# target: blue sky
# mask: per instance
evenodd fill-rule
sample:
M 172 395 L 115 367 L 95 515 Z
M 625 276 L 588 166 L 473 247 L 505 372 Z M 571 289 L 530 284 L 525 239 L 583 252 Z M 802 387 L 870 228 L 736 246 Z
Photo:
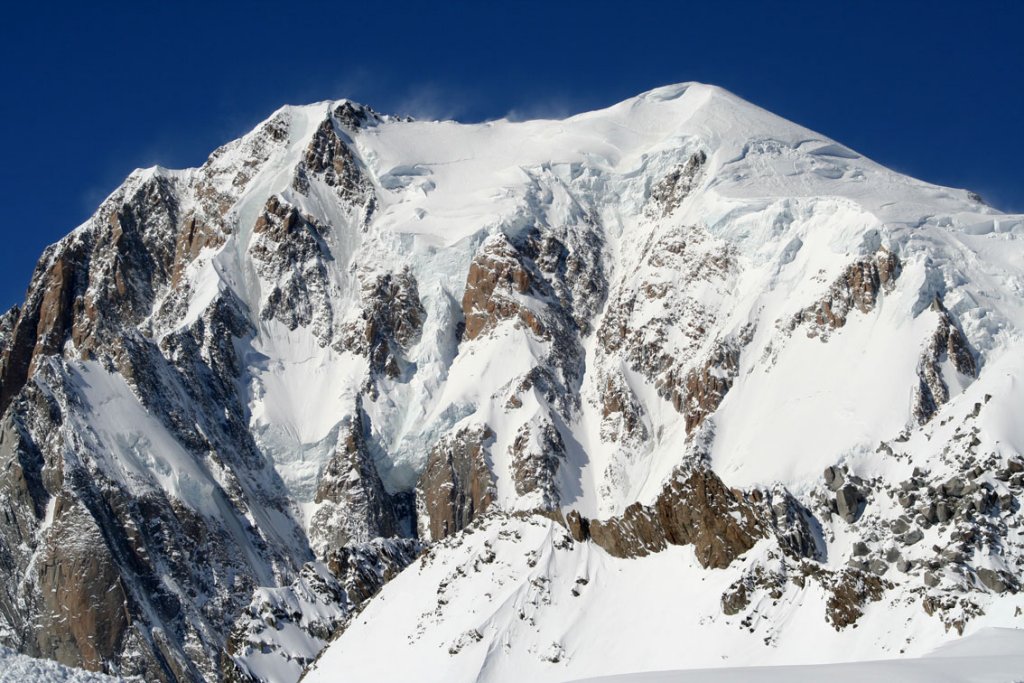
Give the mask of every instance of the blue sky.
M 836 139 L 890 167 L 928 181 L 976 190 L 998 209 L 1024 212 L 1024 1 L 780 2 L 436 2 L 181 2 L 8 3 L 0 30 L 0 122 L 5 138 L 0 175 L 3 241 L 0 250 L 0 307 L 19 302 L 40 250 L 83 221 L 132 168 L 157 164 L 172 167 L 199 165 L 216 146 L 242 134 L 282 104 L 351 97 L 385 112 L 475 120 L 502 117 L 556 116 L 604 106 L 661 84 L 691 80 L 719 84 L 757 104 Z

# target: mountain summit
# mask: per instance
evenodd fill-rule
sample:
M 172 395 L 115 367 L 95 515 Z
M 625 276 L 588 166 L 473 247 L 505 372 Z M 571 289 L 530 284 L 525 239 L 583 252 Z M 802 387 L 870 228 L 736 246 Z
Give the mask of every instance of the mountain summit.
M 655 669 L 807 663 L 914 655 L 985 626 L 1021 626 L 1021 497 L 1024 484 L 1024 216 L 1001 214 L 967 191 L 936 187 L 890 171 L 830 139 L 774 116 L 715 86 L 684 84 L 659 88 L 608 108 L 563 119 L 468 124 L 395 118 L 346 100 L 283 109 L 191 170 L 137 170 L 76 230 L 43 252 L 23 303 L 0 319 L 0 645 L 76 667 L 161 681 L 333 681 L 343 671 L 349 680 L 550 680 Z

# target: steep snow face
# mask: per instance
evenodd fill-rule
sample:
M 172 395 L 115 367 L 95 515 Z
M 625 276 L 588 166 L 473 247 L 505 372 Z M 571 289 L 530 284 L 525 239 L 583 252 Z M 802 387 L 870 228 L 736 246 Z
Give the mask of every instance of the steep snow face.
M 815 651 L 824 659 L 920 652 L 954 632 L 1003 619 L 1019 588 L 1020 548 L 1022 327 L 1024 310 L 1024 217 L 1001 214 L 965 191 L 932 186 L 889 171 L 837 143 L 708 85 L 662 87 L 602 110 L 558 120 L 467 124 L 392 118 L 346 100 L 283 108 L 195 170 L 137 170 L 85 224 L 43 254 L 24 305 L 0 318 L 0 455 L 5 466 L 0 495 L 13 512 L 0 522 L 0 558 L 17 592 L 0 599 L 1 641 L 73 664 L 173 680 L 230 675 L 292 680 L 337 630 L 348 628 L 327 658 L 362 673 L 382 650 L 407 652 L 410 670 L 498 680 L 520 664 L 545 679 L 597 673 L 609 643 L 583 615 L 610 615 L 623 594 L 638 594 L 629 649 L 669 667 L 718 664 L 727 647 L 751 653 L 748 663 L 802 661 L 797 646 L 825 620 L 838 630 Z M 417 599 L 387 592 L 349 625 L 354 609 L 329 604 L 331 555 L 365 551 L 367 567 L 380 560 L 379 536 L 438 541 L 439 565 L 463 566 L 458 541 L 491 517 L 489 543 L 514 538 L 503 561 L 473 565 L 481 581 L 455 580 L 466 610 L 442 610 L 425 623 Z M 667 648 L 672 625 L 642 619 L 657 604 L 684 611 L 693 652 Z M 542 625 L 519 623 L 542 595 L 522 577 L 566 584 Z M 404 595 L 434 596 L 435 569 L 425 565 L 398 578 Z M 60 602 L 96 614 L 87 596 L 103 593 L 108 628 L 85 619 L 70 627 Z M 97 539 L 101 553 L 83 547 L 66 567 L 53 558 L 67 538 Z M 873 613 L 884 606 L 907 613 L 911 643 Z M 283 636 L 265 630 L 260 615 L 294 609 Z M 572 582 L 593 569 L 605 589 L 585 591 Z M 543 577 L 515 557 L 546 552 Z M 389 574 L 412 561 L 404 551 L 388 562 Z

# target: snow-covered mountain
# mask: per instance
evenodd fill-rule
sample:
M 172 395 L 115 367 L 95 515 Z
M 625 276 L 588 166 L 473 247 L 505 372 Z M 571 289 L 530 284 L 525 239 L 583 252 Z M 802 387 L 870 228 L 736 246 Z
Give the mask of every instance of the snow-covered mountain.
M 1021 497 L 1024 486 L 1024 217 L 1001 214 L 969 192 L 933 186 L 889 171 L 832 140 L 776 117 L 714 86 L 684 84 L 656 89 L 606 109 L 561 120 L 467 124 L 394 118 L 346 100 L 285 108 L 193 170 L 136 170 L 84 224 L 42 254 L 24 302 L 0 320 L 0 643 L 35 657 L 146 680 L 322 681 L 345 680 L 559 680 L 646 670 L 845 661 L 915 655 L 986 626 L 1023 627 Z

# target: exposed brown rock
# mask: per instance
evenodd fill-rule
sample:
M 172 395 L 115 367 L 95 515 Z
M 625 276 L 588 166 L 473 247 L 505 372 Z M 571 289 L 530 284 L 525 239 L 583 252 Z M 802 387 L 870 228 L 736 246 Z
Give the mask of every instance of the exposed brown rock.
M 227 683 L 254 683 L 265 679 L 254 676 L 246 665 L 246 658 L 257 652 L 267 655 L 272 654 L 306 667 L 316 658 L 294 653 L 289 649 L 291 633 L 304 632 L 325 643 L 340 635 L 369 600 L 387 583 L 419 556 L 422 546 L 417 540 L 404 538 L 379 539 L 331 550 L 323 564 L 306 563 L 300 570 L 296 578 L 290 585 L 268 590 L 264 588 L 256 591 L 250 604 L 242 611 L 231 630 L 221 662 L 222 679 Z M 295 604 L 313 605 L 302 611 L 295 611 Z
M 121 639 L 130 622 L 127 600 L 118 571 L 108 554 L 96 551 L 104 546 L 102 536 L 91 515 L 68 498 L 58 497 L 54 514 L 53 534 L 48 537 L 38 568 L 38 581 L 44 604 L 44 612 L 35 633 L 37 648 L 42 655 L 68 665 L 99 671 L 118 651 Z
M 319 177 L 326 184 L 334 189 L 340 198 L 356 205 L 362 205 L 372 199 L 372 187 L 364 175 L 359 162 L 343 138 L 332 117 L 328 117 L 321 123 L 305 151 L 303 158 L 296 170 L 293 187 L 302 194 L 309 194 L 309 176 Z
M 485 241 L 471 263 L 461 307 L 466 321 L 462 339 L 471 340 L 492 329 L 501 321 L 516 318 L 540 337 L 545 336 L 545 330 L 537 316 L 526 304 L 524 296 L 531 291 L 532 277 L 522 262 L 523 257 L 504 234 L 498 233 Z
M 747 608 L 751 602 L 753 595 L 759 592 L 767 593 L 773 600 L 781 599 L 786 582 L 786 577 L 778 572 L 768 570 L 758 564 L 731 585 L 723 594 L 721 600 L 722 610 L 725 615 L 735 615 Z
M 216 249 L 224 243 L 224 235 L 213 227 L 200 221 L 194 213 L 185 219 L 179 233 L 175 248 L 175 253 L 172 271 L 171 287 L 176 287 L 180 285 L 182 276 L 187 266 L 197 258 L 204 248 Z
M 700 425 L 706 417 L 716 410 L 731 387 L 739 371 L 740 350 L 749 340 L 753 328 L 749 328 L 737 339 L 729 339 L 714 346 L 706 360 L 698 367 L 691 370 L 686 374 L 683 397 L 671 388 L 673 404 L 684 416 L 687 433 L 690 433 Z
M 623 356 L 633 370 L 640 373 L 655 385 L 660 396 L 671 402 L 682 413 L 689 402 L 687 383 L 694 391 L 695 402 L 691 404 L 690 429 L 694 428 L 713 407 L 731 384 L 731 380 L 707 382 L 718 363 L 723 360 L 723 369 L 729 366 L 726 347 L 718 350 L 716 346 L 741 346 L 746 343 L 743 339 L 727 339 L 709 345 L 708 332 L 715 324 L 717 313 L 692 295 L 690 287 L 700 281 L 711 291 L 719 287 L 724 294 L 729 275 L 735 267 L 735 254 L 730 246 L 711 237 L 704 228 L 688 227 L 667 227 L 653 232 L 649 242 L 643 247 L 643 256 L 638 273 L 650 273 L 638 284 L 633 280 L 624 280 L 612 296 L 597 334 L 601 349 L 605 354 Z M 698 363 L 705 366 L 707 377 L 703 377 Z M 651 316 L 652 306 L 659 310 Z
M 293 330 L 299 327 L 311 327 L 321 345 L 329 344 L 332 336 L 334 315 L 330 295 L 332 285 L 328 277 L 326 263 L 330 255 L 323 238 L 325 227 L 275 195 L 269 198 L 254 225 L 254 236 L 249 249 L 254 264 L 261 277 L 273 283 L 260 312 L 261 319 L 277 320 Z
M 473 428 L 466 427 L 453 434 L 442 438 L 431 451 L 426 468 L 419 481 L 416 492 L 418 510 L 422 511 L 421 518 L 422 535 L 430 540 L 437 540 L 453 534 L 464 528 L 476 517 L 484 513 L 495 499 L 493 475 L 487 462 L 485 450 L 495 435 L 487 426 Z
M 36 270 L 27 300 L 9 334 L 9 340 L 5 355 L 0 360 L 0 411 L 4 410 L 34 373 L 41 357 L 60 353 L 70 335 L 74 324 L 75 301 L 84 291 L 86 283 L 82 281 L 82 272 L 85 268 L 86 257 L 83 248 L 72 247 L 60 252 L 46 265 L 42 259 Z
M 620 373 L 617 373 L 606 378 L 601 396 L 602 400 L 602 413 L 601 434 L 602 440 L 624 442 L 642 442 L 648 438 L 648 432 L 643 421 L 642 409 L 633 392 Z
M 821 335 L 823 341 L 827 336 L 827 332 L 844 326 L 849 315 L 854 309 L 866 314 L 873 309 L 881 293 L 892 291 L 901 272 L 901 262 L 895 253 L 883 248 L 872 256 L 863 258 L 849 265 L 832 284 L 827 292 L 819 301 L 796 314 L 790 324 L 790 330 L 806 322 L 811 325 L 808 332 L 809 336 Z
M 348 599 L 357 607 L 374 595 L 387 583 L 418 557 L 423 547 L 418 540 L 406 538 L 377 539 L 369 543 L 348 546 L 331 551 L 326 558 L 326 563 L 331 572 L 345 588 Z
M 591 539 L 615 557 L 638 557 L 662 550 L 668 545 L 694 545 L 697 558 L 704 567 L 725 568 L 737 557 L 751 548 L 758 539 L 767 536 L 768 530 L 756 514 L 754 505 L 741 495 L 727 488 L 716 474 L 706 467 L 699 467 L 685 475 L 677 475 L 665 487 L 653 505 L 645 506 L 635 503 L 629 506 L 621 516 L 607 520 L 589 520 L 589 534 Z
M 4 410 L 38 368 L 42 357 L 63 353 L 67 342 L 72 341 L 79 356 L 89 356 L 94 349 L 117 340 L 126 328 L 139 323 L 150 313 L 157 293 L 167 287 L 179 222 L 177 201 L 172 181 L 158 175 L 125 184 L 120 193 L 109 199 L 90 223 L 46 251 L 34 272 L 25 303 L 20 309 L 17 321 L 11 325 L 7 343 L 0 361 L 0 411 Z
M 879 600 L 887 587 L 892 587 L 889 583 L 874 574 L 854 569 L 846 569 L 832 577 L 828 586 L 830 594 L 826 604 L 826 619 L 837 631 L 854 624 L 863 614 L 863 607 L 870 602 Z

